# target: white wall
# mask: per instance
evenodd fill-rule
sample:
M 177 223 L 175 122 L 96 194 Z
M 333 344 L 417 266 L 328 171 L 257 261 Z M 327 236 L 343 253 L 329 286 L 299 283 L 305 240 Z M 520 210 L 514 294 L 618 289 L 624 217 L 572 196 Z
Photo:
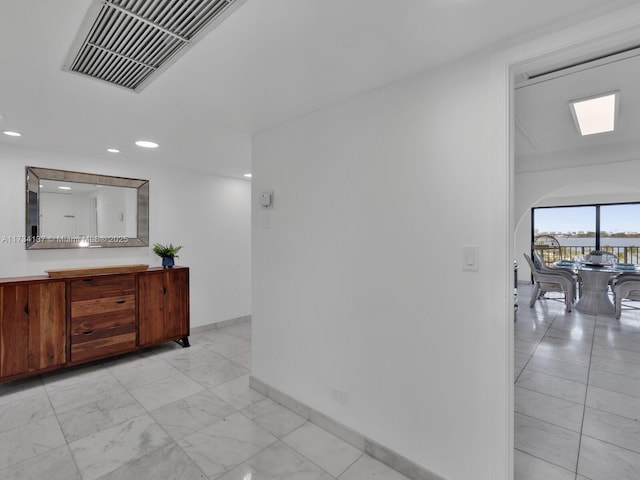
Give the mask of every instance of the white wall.
M 509 67 L 527 59 L 640 27 L 640 8 L 635 7 L 608 15 L 485 56 L 478 55 L 395 84 L 256 135 L 253 144 L 253 194 L 272 189 L 276 196 L 273 210 L 253 209 L 253 376 L 450 480 L 505 480 L 513 477 L 513 338 L 511 274 L 514 251 L 515 212 L 509 129 L 512 125 Z M 480 246 L 480 271 L 462 272 L 461 245 Z M 334 386 L 346 392 L 344 404 L 330 396 Z
M 172 243 L 184 246 L 176 263 L 190 267 L 191 321 L 192 327 L 251 314 L 250 267 L 250 184 L 246 181 L 149 165 L 136 165 L 125 160 L 104 161 L 0 145 L 0 205 L 0 276 L 5 277 L 43 274 L 48 269 L 141 263 L 159 267 L 161 260 L 147 247 L 56 250 L 25 250 L 24 243 L 12 239 L 25 235 L 25 165 L 145 179 L 150 180 L 150 243 Z
M 496 308 L 495 269 L 489 264 L 498 246 L 491 246 L 492 204 L 491 191 L 497 171 L 488 154 L 489 59 L 482 56 L 404 81 L 253 137 L 253 196 L 264 190 L 274 190 L 274 210 L 253 210 L 254 376 L 449 479 L 490 479 L 495 446 L 491 444 L 492 399 L 487 385 L 496 383 L 489 350 L 489 324 L 500 319 L 490 315 Z M 462 271 L 462 245 L 480 246 L 480 271 Z M 333 386 L 347 392 L 344 405 L 331 396 Z
M 137 209 L 137 203 L 136 190 L 131 188 L 107 187 L 99 189 L 96 195 L 96 205 L 97 231 L 99 236 L 121 236 L 136 237 L 137 223 L 136 213 Z
M 516 173 L 514 182 L 516 230 L 515 229 L 516 259 L 519 263 L 519 281 L 526 282 L 530 277 L 530 270 L 521 254 L 530 252 L 531 236 L 531 208 L 541 206 L 556 206 L 601 203 L 634 202 L 640 201 L 640 187 L 637 181 L 640 176 L 640 159 L 622 162 L 548 169 L 537 171 Z M 612 150 L 617 146 L 611 145 Z

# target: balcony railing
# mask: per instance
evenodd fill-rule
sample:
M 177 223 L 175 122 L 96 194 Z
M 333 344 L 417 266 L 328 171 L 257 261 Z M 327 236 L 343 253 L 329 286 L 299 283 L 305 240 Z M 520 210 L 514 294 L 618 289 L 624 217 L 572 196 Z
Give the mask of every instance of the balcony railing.
M 546 263 L 549 264 L 562 259 L 571 260 L 577 256 L 589 254 L 594 248 L 593 246 L 561 246 L 551 247 L 544 245 L 536 245 L 535 247 L 541 254 Z M 605 251 L 615 254 L 619 263 L 627 263 L 640 264 L 640 246 L 604 246 L 599 249 Z

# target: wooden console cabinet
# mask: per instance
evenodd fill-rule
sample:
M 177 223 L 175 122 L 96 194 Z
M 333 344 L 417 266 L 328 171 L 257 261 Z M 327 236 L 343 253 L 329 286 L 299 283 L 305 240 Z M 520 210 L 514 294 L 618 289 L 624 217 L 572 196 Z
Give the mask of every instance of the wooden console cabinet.
M 180 270 L 166 269 L 164 270 L 156 271 L 140 277 L 139 284 L 139 345 L 144 346 L 165 342 L 180 337 L 185 337 L 181 340 L 187 343 L 183 346 L 188 346 L 188 338 L 182 333 L 189 330 L 188 270 Z
M 116 355 L 168 341 L 177 341 L 184 347 L 189 347 L 189 268 L 175 267 L 171 269 L 153 268 L 135 273 L 114 273 L 66 277 L 68 278 L 30 277 L 0 279 L 0 382 L 8 381 Z
M 5 285 L 0 286 L 0 378 L 31 375 L 50 368 L 62 366 L 66 363 L 66 345 L 65 284 L 62 280 L 43 283 L 25 283 Z

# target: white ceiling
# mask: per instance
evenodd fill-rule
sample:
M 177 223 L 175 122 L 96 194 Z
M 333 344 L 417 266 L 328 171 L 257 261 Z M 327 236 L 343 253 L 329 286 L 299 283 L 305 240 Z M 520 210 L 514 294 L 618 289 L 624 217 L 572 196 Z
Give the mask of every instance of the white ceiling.
M 23 132 L 22 138 L 0 137 L 0 142 L 108 160 L 113 157 L 104 150 L 112 145 L 122 149 L 121 157 L 131 161 L 169 163 L 237 178 L 250 169 L 247 135 L 480 49 L 531 32 L 551 29 L 637 2 L 632 0 L 392 0 L 249 0 L 139 94 L 63 71 L 62 65 L 90 3 L 86 0 L 0 0 L 0 115 L 0 130 L 11 129 Z M 540 149 L 557 149 L 558 137 L 567 138 L 568 132 L 545 137 L 533 119 L 528 126 Z M 141 151 L 131 143 L 142 137 L 158 141 L 162 147 L 153 151 Z M 627 104 L 624 91 L 621 98 L 625 109 Z M 538 103 L 529 98 L 522 104 Z M 527 154 L 535 154 L 530 145 Z
M 516 146 L 516 164 L 519 171 L 528 171 L 600 163 L 610 163 L 639 158 L 640 144 L 640 49 L 635 49 L 616 55 L 536 79 L 532 84 L 520 87 L 516 83 L 515 102 Z M 569 107 L 569 101 L 618 90 L 620 93 L 619 113 L 615 131 L 581 137 L 574 123 Z

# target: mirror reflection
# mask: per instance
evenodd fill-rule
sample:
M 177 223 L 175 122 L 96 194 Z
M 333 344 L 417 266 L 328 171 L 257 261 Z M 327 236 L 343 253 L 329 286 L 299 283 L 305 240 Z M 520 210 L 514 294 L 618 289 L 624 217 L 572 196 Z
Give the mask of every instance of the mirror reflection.
M 137 192 L 134 188 L 63 182 L 51 180 L 41 180 L 39 188 L 40 192 L 40 210 L 39 214 L 40 226 L 40 235 L 47 237 L 81 236 L 86 237 L 112 236 L 137 237 Z
M 148 181 L 32 167 L 27 167 L 27 248 L 57 248 L 141 246 L 148 245 Z

